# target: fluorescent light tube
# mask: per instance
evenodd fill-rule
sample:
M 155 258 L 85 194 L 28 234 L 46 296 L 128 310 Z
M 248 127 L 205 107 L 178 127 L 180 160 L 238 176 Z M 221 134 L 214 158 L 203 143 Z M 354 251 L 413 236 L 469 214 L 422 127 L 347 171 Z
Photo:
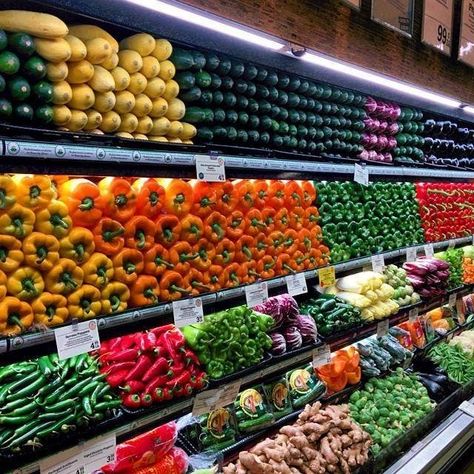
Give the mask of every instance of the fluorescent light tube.
M 413 96 L 451 107 L 459 107 L 461 102 L 429 91 L 370 72 L 367 70 L 360 69 L 344 63 L 340 62 L 312 53 L 305 53 L 301 59 L 307 62 L 351 76 L 360 79 Z
M 217 20 L 188 10 L 184 8 L 158 0 L 126 0 L 129 2 L 158 12 L 202 27 L 207 28 L 234 38 L 273 50 L 278 50 L 285 47 L 285 43 L 276 41 L 265 36 L 244 28 L 238 27 L 226 22 Z
M 462 107 L 462 110 L 467 113 L 472 114 L 474 114 L 474 107 L 472 106 L 466 106 Z

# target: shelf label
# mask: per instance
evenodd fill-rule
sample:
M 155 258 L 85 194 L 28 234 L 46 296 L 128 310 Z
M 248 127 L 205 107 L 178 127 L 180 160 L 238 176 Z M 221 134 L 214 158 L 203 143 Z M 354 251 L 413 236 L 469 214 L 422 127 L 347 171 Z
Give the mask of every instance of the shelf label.
M 335 267 L 331 266 L 327 266 L 329 267 L 325 267 L 318 269 L 319 285 L 322 288 L 326 288 L 335 285 L 336 281 L 335 274 Z
M 221 182 L 225 181 L 225 162 L 223 156 L 207 155 L 195 155 L 196 169 L 196 175 L 198 181 L 214 182 Z
M 314 368 L 317 368 L 323 365 L 330 363 L 331 359 L 331 353 L 329 345 L 325 344 L 324 345 L 317 348 L 313 349 L 312 353 L 312 357 L 313 359 L 312 364 Z
M 92 351 L 100 348 L 100 340 L 98 330 L 98 325 L 96 320 L 91 320 L 55 329 L 54 331 L 58 355 L 61 360 Z
M 433 244 L 431 243 L 429 243 L 424 245 L 424 252 L 427 257 L 433 257 L 434 253 Z
M 455 241 L 454 239 L 450 239 L 448 243 L 448 249 L 451 249 L 455 247 Z
M 408 318 L 410 322 L 413 322 L 417 320 L 419 315 L 419 311 L 418 307 L 414 308 L 413 308 L 409 311 Z
M 415 261 L 417 257 L 417 247 L 408 247 L 406 250 L 406 261 L 408 262 Z
M 452 308 L 456 307 L 457 293 L 453 293 L 449 295 L 448 302 L 448 306 Z
M 435 48 L 441 52 L 449 56 L 451 55 L 452 37 L 453 11 L 453 0 L 424 0 L 422 31 L 422 42 Z
M 368 186 L 369 182 L 369 177 L 368 168 L 364 165 L 366 164 L 360 164 L 356 163 L 354 166 L 354 181 L 364 186 Z
M 245 286 L 245 290 L 247 306 L 251 308 L 257 305 L 264 303 L 268 298 L 268 286 L 266 282 L 258 282 L 251 285 Z
M 393 29 L 411 37 L 413 28 L 413 20 L 414 0 L 372 0 L 372 12 L 371 19 L 391 29 Z
M 379 273 L 383 273 L 385 267 L 384 256 L 383 254 L 376 254 L 378 255 L 373 255 L 371 258 L 372 267 L 372 271 Z
M 175 301 L 172 302 L 174 322 L 178 328 L 183 327 L 190 324 L 203 322 L 204 318 L 203 313 L 203 306 L 201 298 L 197 297 L 198 298 L 193 298 Z
M 386 335 L 387 335 L 389 328 L 389 319 L 384 319 L 386 320 L 380 321 L 377 325 L 377 332 L 376 334 L 377 338 L 380 338 Z
M 293 296 L 297 296 L 298 295 L 307 293 L 308 291 L 305 275 L 304 273 L 295 273 L 297 274 L 287 275 L 285 278 L 289 294 Z
M 464 400 L 458 408 L 467 414 L 471 417 L 474 418 L 474 405 L 468 401 Z
M 115 461 L 116 441 L 116 437 L 115 432 L 107 435 L 97 437 L 87 442 L 82 445 L 82 451 L 83 465 L 85 474 L 93 473 L 105 465 Z
M 218 388 L 203 391 L 196 394 L 192 410 L 193 416 L 201 416 L 219 408 L 224 407 L 233 403 L 239 392 L 241 384 L 241 379 Z
M 82 453 L 77 446 L 41 460 L 39 461 L 40 471 L 41 474 L 85 474 Z

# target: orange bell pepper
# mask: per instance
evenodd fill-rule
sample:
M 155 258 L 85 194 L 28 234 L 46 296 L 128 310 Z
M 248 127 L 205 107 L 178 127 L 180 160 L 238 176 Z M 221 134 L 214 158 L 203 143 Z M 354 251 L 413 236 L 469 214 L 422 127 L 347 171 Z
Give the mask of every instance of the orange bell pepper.
M 296 271 L 301 271 L 305 269 L 305 263 L 308 257 L 302 251 L 298 250 L 294 252 L 293 257 L 296 267 L 295 266 Z
M 266 207 L 261 210 L 263 223 L 265 224 L 266 228 L 265 232 L 268 234 L 272 232 L 275 228 L 275 224 L 276 210 L 272 208 L 268 207 Z
M 14 237 L 9 235 L 0 235 L 0 270 L 9 274 L 19 268 L 24 259 L 24 255 L 22 249 L 22 245 L 21 241 Z
M 216 203 L 215 210 L 226 216 L 228 216 L 235 210 L 238 203 L 238 198 L 237 193 L 232 182 L 228 180 L 223 183 L 215 183 L 214 186 L 216 190 Z
M 283 247 L 283 251 L 291 256 L 297 250 L 299 245 L 298 234 L 294 229 L 287 229 L 284 233 Z
M 170 214 L 166 214 L 159 217 L 156 222 L 156 233 L 155 235 L 157 242 L 168 248 L 170 247 L 178 241 L 181 233 L 182 228 L 180 220 L 177 216 Z
M 265 225 L 262 218 L 262 215 L 259 209 L 254 208 L 248 211 L 245 217 L 246 222 L 246 226 L 245 233 L 249 235 L 255 236 L 259 233 L 265 230 Z
M 105 198 L 101 196 L 100 191 L 97 185 L 88 179 L 80 178 L 75 178 L 67 181 L 60 186 L 59 190 L 60 198 L 66 205 L 74 225 L 92 228 L 102 219 Z
M 268 247 L 271 245 L 270 242 L 269 238 L 263 233 L 259 233 L 255 238 L 255 248 L 254 252 L 255 258 L 257 261 L 264 257 L 266 255 Z
M 238 201 L 237 207 L 245 213 L 246 212 L 251 209 L 255 206 L 256 193 L 254 184 L 249 180 L 244 179 L 242 180 L 238 180 L 234 182 L 234 187 L 237 195 Z
M 22 174 L 13 175 L 13 180 L 16 185 L 16 202 L 32 210 L 38 210 L 47 207 L 52 200 L 56 198 L 56 191 L 53 186 L 49 177 L 45 175 Z
M 69 180 L 69 176 L 67 175 L 49 175 L 51 182 L 53 186 L 56 189 L 57 193 L 59 189 L 62 184 Z
M 224 268 L 224 276 L 223 278 L 225 283 L 225 287 L 234 287 L 242 284 L 244 273 L 244 269 L 239 263 L 235 262 Z
M 154 222 L 148 218 L 142 215 L 138 215 L 131 218 L 125 225 L 125 234 L 124 232 L 125 245 L 130 248 L 135 248 L 141 251 L 146 251 L 152 247 L 155 241 L 156 226 Z
M 6 175 L 0 175 L 0 209 L 2 210 L 7 209 L 13 206 L 16 202 L 16 197 L 17 187 L 15 182 L 10 176 Z
M 179 299 L 184 296 L 188 294 L 188 290 L 184 288 L 184 283 L 182 275 L 174 271 L 166 271 L 162 276 L 160 282 L 161 297 L 163 301 L 167 301 Z
M 205 219 L 204 224 L 204 234 L 206 238 L 212 242 L 216 243 L 220 241 L 224 238 L 226 234 L 227 222 L 226 218 L 218 212 L 214 211 Z
M 292 209 L 295 207 L 301 207 L 303 203 L 303 192 L 298 182 L 293 180 L 290 180 L 285 182 L 285 201 L 287 209 Z
M 128 301 L 130 297 L 130 292 L 128 287 L 123 283 L 117 281 L 113 281 L 106 286 L 101 292 L 102 310 L 104 314 L 108 314 L 123 311 L 127 309 L 128 305 Z
M 312 206 L 305 209 L 304 220 L 304 227 L 308 229 L 310 229 L 314 228 L 317 224 L 319 220 L 319 212 L 317 208 Z
M 45 284 L 48 291 L 54 294 L 62 294 L 64 295 L 72 292 L 82 286 L 84 275 L 83 270 L 73 261 L 65 258 L 61 258 L 49 272 L 45 275 Z
M 331 361 L 332 369 L 332 376 L 337 376 L 341 374 L 346 371 L 346 367 L 349 359 L 348 354 L 343 351 L 338 351 Z
M 304 254 L 306 258 L 304 264 L 304 268 L 306 269 L 310 269 L 317 268 L 321 259 L 321 255 L 322 255 L 319 249 L 313 248 L 308 251 L 304 252 Z
M 68 320 L 69 314 L 67 306 L 67 300 L 63 295 L 44 292 L 36 298 L 31 304 L 33 312 L 35 324 L 51 327 L 62 324 Z
M 174 267 L 169 260 L 169 253 L 167 249 L 160 244 L 156 244 L 144 254 L 144 273 L 150 275 L 157 277 L 161 276 L 167 269 L 173 269 Z
M 152 220 L 156 219 L 161 212 L 165 201 L 165 191 L 162 185 L 152 178 L 138 178 L 132 183 L 132 188 L 135 192 L 137 197 L 136 202 L 136 213 L 147 217 Z
M 193 189 L 189 183 L 181 179 L 174 179 L 165 178 L 157 180 L 165 188 L 165 195 L 164 208 L 167 212 L 176 216 L 181 217 L 189 213 L 193 203 Z
M 204 181 L 193 180 L 191 183 L 193 190 L 193 203 L 190 211 L 193 215 L 198 216 L 204 219 L 206 217 L 215 209 L 217 197 L 216 186 L 213 186 L 212 183 L 208 183 Z
M 294 207 L 289 214 L 290 221 L 289 222 L 290 227 L 295 230 L 298 231 L 304 228 L 305 226 L 305 210 L 301 207 Z
M 275 270 L 274 270 L 276 263 L 275 257 L 269 255 L 265 255 L 263 258 L 257 261 L 257 272 L 262 279 L 269 279 L 275 277 Z
M 257 265 L 255 261 L 256 260 L 252 260 L 248 262 L 244 262 L 242 265 L 242 275 L 243 273 L 242 282 L 244 284 L 250 284 L 255 282 L 260 276 L 258 272 L 257 271 Z
M 285 206 L 285 185 L 282 181 L 278 180 L 272 180 L 269 182 L 268 193 L 268 206 L 276 210 L 277 210 Z
M 288 228 L 290 220 L 289 213 L 287 209 L 285 208 L 280 208 L 277 212 L 275 216 L 275 229 L 283 232 Z
M 227 237 L 234 241 L 234 242 L 238 240 L 243 235 L 246 225 L 246 221 L 242 212 L 238 210 L 234 210 L 226 219 L 227 223 L 226 232 Z
M 314 205 L 317 195 L 316 187 L 314 185 L 312 181 L 306 180 L 298 182 L 303 192 L 303 196 L 302 207 L 307 208 Z
M 361 368 L 359 365 L 354 371 L 348 372 L 347 373 L 347 377 L 348 383 L 353 385 L 359 383 L 361 379 Z
M 60 240 L 60 244 L 59 253 L 62 258 L 67 258 L 74 261 L 75 263 L 79 265 L 87 261 L 95 250 L 94 236 L 89 229 L 82 227 L 74 227 L 67 236 Z
M 211 287 L 205 283 L 205 279 L 203 275 L 200 271 L 195 268 L 191 268 L 183 278 L 183 285 L 191 295 L 197 295 L 201 293 L 211 291 Z
M 290 255 L 286 253 L 281 253 L 277 258 L 275 269 L 277 275 L 282 275 L 290 273 L 295 273 L 296 269 L 295 263 Z
M 190 214 L 189 214 L 181 219 L 181 229 L 180 240 L 184 240 L 192 244 L 198 243 L 199 239 L 203 237 L 204 229 L 204 225 L 200 217 Z
M 235 246 L 233 242 L 226 238 L 224 238 L 216 247 L 215 257 L 213 263 L 224 267 L 233 262 L 235 255 Z
M 106 177 L 101 180 L 98 185 L 100 193 L 104 200 L 104 209 L 103 214 L 122 223 L 126 222 L 135 214 L 136 204 L 136 193 L 126 179 L 118 177 Z
M 1 271 L 0 272 L 0 302 L 6 296 L 7 292 L 7 278 L 6 274 Z
M 114 268 L 112 260 L 104 254 L 97 252 L 92 254 L 88 261 L 83 264 L 81 268 L 84 273 L 84 282 L 100 289 L 104 288 L 112 279 L 114 275 Z
M 347 374 L 343 372 L 343 373 L 337 376 L 326 376 L 318 372 L 318 376 L 325 384 L 327 388 L 329 394 L 335 393 L 343 390 L 346 386 L 348 381 L 347 378 Z
M 43 292 L 45 284 L 41 274 L 37 270 L 30 267 L 21 267 L 9 275 L 6 281 L 6 287 L 9 294 L 18 298 L 23 301 L 29 301 L 35 298 Z M 4 279 L 5 275 L 2 273 L 0 280 Z M 5 290 L 2 287 L 2 292 Z
M 7 296 L 0 303 L 0 333 L 2 336 L 11 337 L 22 333 L 32 326 L 34 319 L 32 308 L 28 303 L 21 301 L 17 297 Z
M 22 239 L 31 233 L 36 219 L 35 214 L 32 210 L 22 206 L 19 204 L 15 204 L 0 215 L 0 234 L 6 234 Z
M 158 281 L 153 275 L 140 275 L 134 283 L 131 288 L 130 305 L 133 307 L 139 307 L 156 304 L 159 300 L 160 292 Z
M 267 253 L 272 256 L 277 256 L 283 251 L 284 235 L 281 231 L 277 230 L 270 233 L 268 238 L 270 243 Z
M 84 284 L 67 296 L 69 314 L 71 318 L 76 318 L 80 320 L 87 319 L 91 319 L 98 316 L 102 313 L 102 306 L 101 293 L 95 286 Z
M 34 225 L 34 229 L 45 234 L 51 234 L 60 239 L 68 235 L 72 228 L 72 221 L 67 206 L 62 201 L 56 200 L 52 200 L 47 206 L 36 213 L 36 220 Z
M 302 228 L 298 233 L 299 248 L 302 252 L 306 252 L 310 250 L 313 248 L 313 244 L 312 235 L 311 231 L 305 228 Z
M 143 271 L 144 265 L 143 255 L 139 250 L 124 248 L 120 252 L 113 256 L 112 260 L 114 268 L 114 278 L 118 281 L 130 285 L 136 281 L 139 274 Z
M 239 263 L 243 263 L 247 261 L 253 260 L 255 257 L 255 239 L 249 235 L 245 235 L 239 239 L 236 243 L 235 248 L 236 251 L 235 256 L 235 261 Z
M 326 259 L 329 257 L 330 253 L 330 251 L 328 247 L 324 245 L 319 245 L 319 249 L 322 255 L 323 260 L 324 259 Z
M 206 239 L 200 239 L 198 243 L 194 245 L 192 251 L 198 255 L 196 259 L 190 260 L 193 267 L 201 271 L 207 271 L 211 266 L 216 254 L 216 250 L 213 244 Z
M 217 291 L 225 287 L 225 277 L 224 272 L 222 267 L 217 265 L 211 265 L 206 273 L 207 275 L 207 279 L 209 283 L 206 282 L 207 285 L 209 285 L 211 291 Z
M 178 272 L 184 276 L 189 270 L 191 266 L 191 261 L 196 259 L 199 257 L 198 253 L 194 252 L 193 247 L 187 242 L 183 241 L 179 241 L 172 246 L 169 250 L 169 258 L 171 263 L 174 267 L 174 271 Z
M 23 240 L 22 247 L 25 263 L 30 266 L 38 269 L 42 271 L 47 272 L 51 270 L 55 264 L 59 261 L 60 257 L 59 251 L 60 245 L 59 241 L 53 235 L 49 235 L 38 232 L 34 232 Z
M 259 209 L 263 209 L 267 203 L 268 197 L 268 181 L 261 179 L 256 179 L 258 180 L 253 180 L 253 184 L 255 189 L 255 206 Z
M 104 254 L 110 257 L 121 251 L 124 246 L 124 239 L 123 235 L 125 230 L 121 223 L 110 218 L 103 218 L 95 227 L 93 230 L 93 235 L 95 246 L 95 250 Z

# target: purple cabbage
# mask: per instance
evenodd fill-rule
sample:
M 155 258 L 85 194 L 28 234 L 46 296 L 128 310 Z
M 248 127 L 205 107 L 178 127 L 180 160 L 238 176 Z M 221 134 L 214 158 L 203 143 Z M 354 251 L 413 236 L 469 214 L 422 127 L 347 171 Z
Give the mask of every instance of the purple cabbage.
M 289 326 L 284 329 L 283 334 L 287 344 L 287 350 L 292 350 L 297 349 L 301 347 L 303 342 L 302 336 L 300 332 L 296 326 Z
M 270 336 L 272 340 L 272 344 L 271 353 L 275 355 L 279 355 L 285 353 L 287 349 L 287 346 L 285 338 L 282 334 L 275 332 L 270 335 Z
M 272 297 L 271 297 L 264 303 L 253 308 L 254 310 L 271 316 L 275 321 L 275 328 L 279 327 L 283 324 L 291 324 L 295 323 L 299 312 L 299 306 L 295 299 L 290 294 L 284 294 Z
M 407 278 L 411 285 L 415 288 L 420 288 L 425 286 L 425 282 L 423 278 L 417 275 L 413 275 L 409 274 L 408 273 Z
M 317 338 L 317 329 L 316 324 L 314 320 L 311 316 L 303 315 L 297 315 L 296 325 L 302 337 L 302 343 L 315 342 Z

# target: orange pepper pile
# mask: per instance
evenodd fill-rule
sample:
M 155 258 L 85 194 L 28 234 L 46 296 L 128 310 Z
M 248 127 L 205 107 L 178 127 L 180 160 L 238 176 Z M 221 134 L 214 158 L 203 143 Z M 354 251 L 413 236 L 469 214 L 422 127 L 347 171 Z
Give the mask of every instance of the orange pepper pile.
M 464 256 L 463 261 L 463 279 L 464 283 L 469 284 L 470 284 L 474 283 L 474 260 L 470 258 Z
M 352 346 L 342 350 L 338 350 L 335 354 L 330 363 L 320 366 L 316 370 L 316 374 L 325 384 L 329 394 L 335 393 L 341 391 L 348 385 L 358 384 L 361 378 L 360 357 L 358 351 Z

